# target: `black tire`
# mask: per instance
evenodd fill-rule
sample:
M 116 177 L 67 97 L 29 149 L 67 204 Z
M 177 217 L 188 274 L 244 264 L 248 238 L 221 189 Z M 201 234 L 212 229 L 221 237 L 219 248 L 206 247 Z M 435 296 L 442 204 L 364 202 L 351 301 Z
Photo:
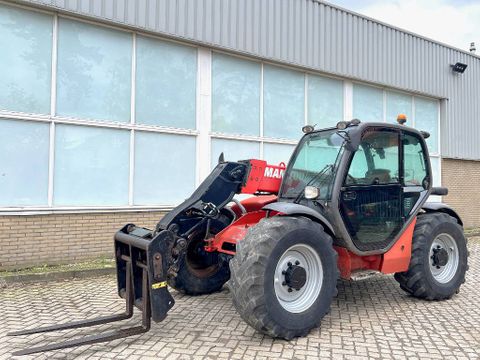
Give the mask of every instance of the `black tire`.
M 282 338 L 289 340 L 295 337 L 307 335 L 310 330 L 318 326 L 323 318 L 330 310 L 332 299 L 337 293 L 336 285 L 339 274 L 337 266 L 337 254 L 332 245 L 332 238 L 326 233 L 321 225 L 303 217 L 295 217 L 278 216 L 264 219 L 250 229 L 245 238 L 238 243 L 235 257 L 230 261 L 231 279 L 227 284 L 233 296 L 233 302 L 238 312 L 247 323 L 257 330 L 270 336 Z M 323 272 L 323 282 L 319 293 L 310 307 L 301 312 L 289 312 L 280 303 L 275 292 L 274 281 L 275 271 L 278 263 L 284 253 L 293 246 L 298 244 L 310 246 L 320 258 Z
M 213 293 L 221 290 L 226 281 L 230 278 L 230 272 L 228 263 L 218 252 L 205 252 L 204 247 L 205 229 L 193 232 L 187 240 L 187 248 L 185 253 L 181 255 L 179 260 L 180 264 L 178 274 L 176 277 L 168 280 L 168 284 L 176 290 L 188 295 L 200 295 Z M 212 226 L 210 230 L 212 234 L 217 233 L 230 223 L 230 220 L 222 214 L 218 220 L 212 220 Z
M 458 292 L 460 287 L 465 281 L 465 275 L 468 268 L 467 260 L 468 254 L 467 245 L 463 230 L 454 217 L 444 213 L 426 213 L 418 216 L 412 240 L 412 254 L 409 268 L 406 272 L 396 273 L 395 278 L 400 285 L 401 289 L 415 297 L 428 300 L 443 300 L 451 297 Z M 430 263 L 432 262 L 430 250 L 433 242 L 439 234 L 447 234 L 451 236 L 457 245 L 458 253 L 458 265 L 453 276 L 449 281 L 444 283 L 437 281 L 432 272 Z

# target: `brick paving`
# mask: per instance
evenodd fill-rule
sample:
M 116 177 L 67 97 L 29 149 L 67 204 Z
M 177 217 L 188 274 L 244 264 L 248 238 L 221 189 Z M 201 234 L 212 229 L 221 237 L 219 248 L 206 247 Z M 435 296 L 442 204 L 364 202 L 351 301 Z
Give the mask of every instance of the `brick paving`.
M 333 302 L 332 311 L 323 320 L 321 328 L 315 329 L 305 338 L 298 338 L 291 341 L 275 340 L 256 332 L 242 321 L 232 305 L 228 291 L 202 297 L 187 297 L 175 292 L 176 305 L 163 323 L 153 325 L 151 331 L 140 336 L 94 345 L 31 356 L 25 359 L 146 359 L 150 358 L 187 359 L 215 359 L 219 358 L 246 359 L 316 359 L 321 358 L 370 359 L 411 359 L 418 358 L 439 359 L 443 358 L 480 359 L 480 237 L 470 241 L 470 271 L 460 293 L 450 300 L 441 302 L 427 302 L 413 298 L 402 292 L 391 276 L 380 276 L 357 282 L 338 281 L 339 295 Z M 7 331 L 17 330 L 26 326 L 44 325 L 123 311 L 124 303 L 115 294 L 115 281 L 113 277 L 97 278 L 9 287 L 0 291 L 0 359 L 11 359 L 11 352 L 25 347 L 45 344 L 47 340 L 71 338 L 96 332 L 120 327 L 121 323 L 101 326 L 94 328 L 12 338 L 4 337 Z M 121 325 L 133 325 L 140 322 L 139 313 Z

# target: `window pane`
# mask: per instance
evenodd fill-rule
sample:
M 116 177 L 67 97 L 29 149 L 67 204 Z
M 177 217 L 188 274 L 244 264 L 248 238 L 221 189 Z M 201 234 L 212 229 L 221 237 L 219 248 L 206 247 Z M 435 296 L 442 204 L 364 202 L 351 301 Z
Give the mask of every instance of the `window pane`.
M 414 136 L 410 135 L 405 135 L 403 143 L 404 143 L 404 180 L 406 186 L 422 186 L 424 180 L 427 174 L 425 163 L 425 158 L 423 150 L 420 142 L 418 138 Z
M 264 136 L 269 137 L 298 139 L 301 134 L 301 129 L 304 124 L 304 73 L 273 66 L 265 65 L 264 68 Z
M 346 179 L 346 184 L 351 185 L 371 185 L 399 183 L 399 136 L 397 132 L 374 131 L 369 131 L 364 134 L 359 147 L 359 151 L 355 153 L 350 166 L 348 175 Z
M 59 23 L 58 49 L 57 111 L 59 115 L 110 121 L 128 122 L 130 118 L 132 39 L 132 35 L 126 32 L 113 30 L 108 28 L 60 18 Z
M 430 158 L 432 170 L 432 176 L 433 180 L 432 185 L 435 186 L 441 186 L 441 182 L 440 163 L 440 159 L 435 157 L 432 157 Z
M 260 105 L 261 64 L 256 62 L 236 58 L 220 54 L 213 54 L 212 69 L 212 130 L 217 132 L 242 134 L 251 135 L 259 135 Z
M 52 34 L 52 16 L 6 6 L 0 4 L 0 47 L 1 51 L 0 62 L 0 109 L 31 113 L 41 113 L 46 114 L 50 113 Z
M 137 35 L 136 84 L 136 123 L 183 128 L 195 128 L 197 55 L 195 48 L 158 40 Z
M 333 130 L 311 134 L 300 141 L 300 149 L 292 160 L 291 168 L 288 174 L 285 175 L 282 187 L 281 196 L 294 198 L 300 195 L 307 184 L 318 187 L 321 199 L 330 199 L 332 187 L 335 177 L 336 167 L 343 151 L 343 139 Z
M 218 158 L 223 151 L 226 162 L 227 161 L 234 161 L 252 159 L 260 159 L 260 150 L 259 143 L 255 142 L 221 139 L 212 139 L 211 152 L 211 168 L 215 167 L 218 162 Z
M 431 157 L 430 159 L 432 171 L 432 176 L 433 180 L 432 182 L 432 186 L 441 186 L 441 181 L 440 162 L 440 158 L 435 157 Z M 441 202 L 443 197 L 439 196 L 433 195 L 429 197 L 427 201 L 432 202 Z
M 317 124 L 317 128 L 323 128 L 335 126 L 339 121 L 343 120 L 343 81 L 318 76 L 308 75 L 308 123 L 313 125 Z
M 174 205 L 179 203 L 189 196 L 193 192 L 195 185 L 196 162 L 195 157 L 196 152 L 195 137 L 190 136 L 170 135 L 137 131 L 135 135 L 135 163 L 134 186 L 134 204 L 139 205 L 153 204 L 166 205 Z
M 288 164 L 291 156 L 295 148 L 295 145 L 274 144 L 270 144 L 264 143 L 264 158 L 269 164 L 273 165 L 277 165 L 282 162 Z
M 48 173 L 49 151 L 49 124 L 33 122 L 0 119 L 0 206 L 17 206 L 40 205 L 47 205 L 48 199 Z
M 129 159 L 129 141 L 130 135 L 129 131 L 91 127 L 59 125 L 56 128 L 55 148 L 54 201 L 55 205 L 128 205 Z
M 430 137 L 426 140 L 430 153 L 438 153 L 438 101 L 415 97 L 415 127 L 420 130 L 424 130 L 430 132 Z
M 397 118 L 399 114 L 405 114 L 407 117 L 407 125 L 412 125 L 412 117 L 411 119 L 412 111 L 412 96 L 407 95 L 395 92 L 387 91 L 386 94 L 387 98 L 386 102 L 387 113 L 386 117 L 388 123 L 397 123 Z
M 351 185 L 355 184 L 359 182 L 364 182 L 361 180 L 365 178 L 368 171 L 368 164 L 366 154 L 363 148 L 359 146 L 357 151 L 356 151 L 351 163 L 345 183 Z
M 359 119 L 364 122 L 372 121 L 377 122 L 383 122 L 383 91 L 380 89 L 372 87 L 357 84 L 353 84 L 353 117 Z

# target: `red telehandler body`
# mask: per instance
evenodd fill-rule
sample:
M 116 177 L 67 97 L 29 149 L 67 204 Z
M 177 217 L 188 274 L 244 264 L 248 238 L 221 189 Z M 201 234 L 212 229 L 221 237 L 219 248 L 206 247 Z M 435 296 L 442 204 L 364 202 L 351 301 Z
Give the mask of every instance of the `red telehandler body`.
M 402 289 L 416 297 L 431 300 L 448 299 L 457 292 L 464 281 L 467 268 L 467 250 L 461 219 L 454 210 L 442 203 L 426 203 L 430 195 L 447 195 L 447 188 L 432 188 L 432 173 L 425 139 L 429 134 L 402 125 L 379 123 L 363 123 L 354 120 L 340 123 L 334 128 L 315 130 L 308 125 L 287 166 L 272 166 L 261 160 L 230 162 L 221 161 L 190 197 L 164 216 L 152 231 L 129 223 L 119 230 L 114 236 L 117 271 L 118 295 L 126 300 L 126 310 L 123 314 L 16 332 L 9 335 L 22 335 L 95 325 L 131 318 L 135 306 L 142 311 L 142 324 L 136 327 L 113 331 L 60 343 L 18 351 L 15 356 L 107 341 L 149 331 L 151 318 L 156 322 L 164 320 L 175 302 L 167 287 L 192 295 L 208 294 L 219 290 L 227 283 L 237 310 L 245 321 L 260 332 L 287 339 L 305 335 L 321 322 L 337 292 L 336 287 L 338 278 L 355 279 L 377 273 L 394 274 Z M 237 194 L 255 195 L 240 202 L 233 197 Z

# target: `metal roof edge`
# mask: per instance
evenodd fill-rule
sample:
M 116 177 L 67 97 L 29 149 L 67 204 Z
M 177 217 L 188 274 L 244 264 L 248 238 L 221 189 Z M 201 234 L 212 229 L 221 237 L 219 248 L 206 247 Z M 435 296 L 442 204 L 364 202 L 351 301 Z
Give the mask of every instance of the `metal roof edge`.
M 321 4 L 332 8 L 355 16 L 378 24 L 392 29 L 435 44 L 442 46 L 442 47 L 457 51 L 470 56 L 476 60 L 480 60 L 480 54 L 475 54 L 452 45 L 447 44 L 438 40 L 435 40 L 426 36 L 421 35 L 412 31 L 407 30 L 391 24 L 382 21 L 337 5 L 324 0 L 305 0 L 315 3 Z

